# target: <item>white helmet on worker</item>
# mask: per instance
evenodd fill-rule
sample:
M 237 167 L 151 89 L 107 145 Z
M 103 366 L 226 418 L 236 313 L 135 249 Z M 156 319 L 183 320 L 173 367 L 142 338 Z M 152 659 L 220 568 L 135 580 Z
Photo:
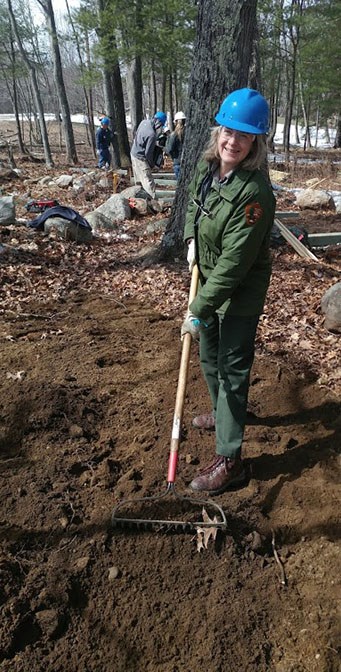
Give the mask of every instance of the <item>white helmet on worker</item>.
M 183 111 L 180 111 L 175 114 L 174 119 L 175 122 L 181 120 L 185 120 L 186 118 L 186 117 Z

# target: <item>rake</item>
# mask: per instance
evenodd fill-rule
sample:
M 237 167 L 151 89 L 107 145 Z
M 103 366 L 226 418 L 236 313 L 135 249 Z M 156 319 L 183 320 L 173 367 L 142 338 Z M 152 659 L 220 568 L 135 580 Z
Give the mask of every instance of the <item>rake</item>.
M 168 466 L 167 482 L 165 491 L 160 494 L 132 499 L 122 499 L 114 508 L 112 514 L 112 523 L 114 527 L 145 529 L 153 529 L 157 531 L 177 531 L 190 532 L 197 531 L 203 528 L 214 528 L 225 531 L 227 527 L 227 522 L 225 514 L 221 507 L 210 499 L 194 498 L 177 492 L 175 486 L 179 450 L 181 435 L 181 429 L 192 338 L 191 334 L 185 334 L 182 341 L 182 350 L 171 438 Z M 206 511 L 205 519 L 192 520 L 193 512 L 189 520 L 172 519 L 172 511 L 179 506 L 190 511 L 195 507 L 200 507 L 200 513 L 202 517 L 202 511 Z M 196 295 L 199 276 L 196 264 L 193 269 L 189 294 L 188 307 Z M 139 506 L 144 510 L 163 508 L 166 512 L 166 516 L 150 517 L 145 514 L 140 517 L 136 515 L 136 510 Z M 135 515 L 131 510 L 135 510 Z

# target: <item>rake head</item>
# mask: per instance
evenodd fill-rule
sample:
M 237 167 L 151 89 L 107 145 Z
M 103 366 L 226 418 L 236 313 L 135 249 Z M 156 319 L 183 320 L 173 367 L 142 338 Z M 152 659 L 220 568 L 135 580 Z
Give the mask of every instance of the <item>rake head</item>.
M 163 533 L 172 532 L 195 532 L 203 528 L 214 528 L 226 531 L 227 523 L 225 514 L 221 507 L 211 500 L 198 499 L 178 494 L 175 489 L 174 483 L 168 483 L 166 491 L 162 494 L 134 499 L 121 500 L 113 509 L 111 522 L 113 527 L 134 530 L 150 530 Z M 188 519 L 179 520 L 173 517 L 173 513 L 177 514 L 180 508 L 182 514 L 187 513 Z M 202 519 L 202 509 L 211 514 L 212 518 L 209 522 Z M 144 510 L 144 515 L 135 515 L 140 513 L 140 508 Z M 193 511 L 195 505 L 197 512 L 195 516 Z M 167 494 L 172 496 L 166 499 Z

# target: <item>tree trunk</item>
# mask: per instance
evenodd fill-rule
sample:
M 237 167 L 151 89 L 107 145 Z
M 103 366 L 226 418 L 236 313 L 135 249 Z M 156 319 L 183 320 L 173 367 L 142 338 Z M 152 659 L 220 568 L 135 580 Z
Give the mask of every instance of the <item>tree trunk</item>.
M 122 83 L 119 62 L 117 61 L 113 69 L 113 89 L 116 124 L 117 137 L 119 146 L 120 164 L 123 168 L 127 168 L 131 166 L 130 155 L 130 147 L 128 137 L 126 122 L 124 99 Z
M 8 8 L 12 29 L 22 57 L 27 67 L 30 74 L 30 79 L 32 86 L 32 90 L 36 108 L 38 115 L 46 165 L 49 167 L 53 167 L 53 163 L 44 115 L 44 111 L 39 89 L 35 68 L 25 51 L 21 40 L 12 7 L 11 0 L 7 0 L 8 4 Z
M 83 91 L 86 108 L 86 113 L 88 121 L 86 128 L 87 138 L 92 150 L 94 158 L 96 155 L 95 134 L 92 88 L 89 85 L 88 90 L 83 82 Z M 68 1 L 69 0 L 65 0 L 69 20 L 71 25 L 80 64 L 81 71 L 83 78 L 86 74 L 86 69 L 87 66 L 89 72 L 91 68 L 91 56 L 88 30 L 84 31 L 85 52 L 86 56 L 86 68 L 83 61 L 81 52 L 79 39 L 74 24 Z
M 78 163 L 76 148 L 68 101 L 64 82 L 59 43 L 56 28 L 54 11 L 52 4 L 52 0 L 38 0 L 39 3 L 43 10 L 46 17 L 49 29 L 51 42 L 54 77 L 60 110 L 62 117 L 62 122 L 64 134 L 64 139 L 66 147 L 66 155 L 67 161 L 74 164 Z
M 108 35 L 106 29 L 105 20 L 105 11 L 108 10 L 107 0 L 97 0 L 97 6 L 99 22 L 99 26 L 98 33 L 100 44 L 103 50 L 103 77 L 104 99 L 106 114 L 111 120 L 112 131 L 116 133 L 116 119 L 113 98 L 112 65 L 112 57 L 113 49 L 116 49 L 114 38 L 112 34 Z M 113 134 L 113 168 L 119 168 L 121 164 L 117 134 Z M 103 44 L 105 38 L 106 45 Z
M 340 149 L 341 147 L 341 114 L 338 114 L 336 127 L 336 131 L 334 144 L 334 148 L 336 149 Z
M 117 131 L 116 130 L 116 118 L 113 99 L 113 91 L 111 75 L 108 69 L 107 70 L 108 66 L 104 66 L 103 77 L 104 96 L 105 106 L 106 113 L 111 121 L 111 127 L 113 132 Z M 120 155 L 118 142 L 118 138 L 117 134 L 113 134 L 113 167 L 118 169 L 121 165 Z
M 132 130 L 133 135 L 134 135 L 140 122 L 143 120 L 142 83 L 142 66 L 141 57 L 137 56 L 131 60 L 127 67 L 127 89 L 130 111 Z
M 154 59 L 152 59 L 151 68 L 151 98 L 150 111 L 153 115 L 157 108 L 157 92 L 156 79 L 155 68 Z
M 15 116 L 17 130 L 19 151 L 23 154 L 26 154 L 27 152 L 25 147 L 20 124 L 18 102 L 18 94 L 16 78 L 15 74 L 16 66 L 16 58 L 13 40 L 11 34 L 10 43 L 11 54 L 12 76 L 13 107 Z M 6 83 L 7 85 L 7 78 Z
M 189 88 L 184 155 L 172 216 L 161 244 L 161 256 L 168 259 L 183 253 L 183 227 L 188 198 L 188 186 L 197 163 L 210 134 L 210 128 L 214 123 L 214 118 L 223 99 L 233 90 L 247 86 L 249 79 L 250 67 L 252 63 L 253 39 L 256 22 L 256 10 L 257 0 L 198 0 L 197 34 Z
M 319 122 L 320 124 L 320 114 L 319 107 L 317 107 L 316 114 L 316 127 L 315 144 L 315 148 L 317 148 L 318 144 Z

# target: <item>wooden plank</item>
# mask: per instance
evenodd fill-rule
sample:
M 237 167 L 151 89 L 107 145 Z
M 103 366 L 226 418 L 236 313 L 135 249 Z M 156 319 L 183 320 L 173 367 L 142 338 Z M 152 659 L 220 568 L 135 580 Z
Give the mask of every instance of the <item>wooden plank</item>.
M 279 218 L 275 218 L 274 222 L 279 229 L 283 237 L 293 248 L 301 257 L 311 259 L 318 262 L 318 258 L 307 248 L 302 244 L 286 226 L 286 225 L 281 222 Z

